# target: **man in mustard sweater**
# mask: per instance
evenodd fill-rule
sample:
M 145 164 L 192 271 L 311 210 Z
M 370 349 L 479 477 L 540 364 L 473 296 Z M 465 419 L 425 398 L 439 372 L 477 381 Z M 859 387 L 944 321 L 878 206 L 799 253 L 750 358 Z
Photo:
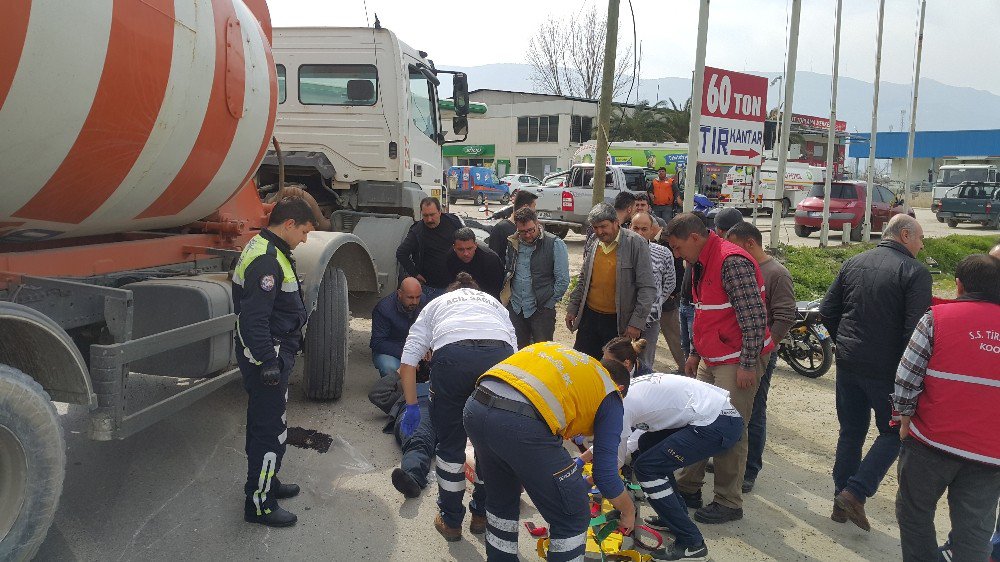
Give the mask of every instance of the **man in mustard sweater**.
M 614 337 L 623 336 L 638 339 L 645 326 L 651 308 L 657 299 L 657 292 L 652 270 L 648 244 L 642 237 L 629 230 L 621 228 L 615 209 L 610 204 L 600 203 L 589 212 L 588 220 L 595 232 L 584 249 L 584 263 L 577 284 L 570 297 L 566 318 L 567 329 L 577 332 L 574 348 L 599 360 L 603 355 L 603 346 Z

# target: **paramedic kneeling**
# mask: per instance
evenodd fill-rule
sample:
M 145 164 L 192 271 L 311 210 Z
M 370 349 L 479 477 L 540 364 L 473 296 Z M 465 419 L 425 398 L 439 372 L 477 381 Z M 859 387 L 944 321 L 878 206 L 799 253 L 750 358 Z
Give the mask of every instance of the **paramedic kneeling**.
M 593 478 L 601 493 L 621 512 L 620 526 L 629 533 L 634 525 L 635 508 L 617 472 L 616 453 L 623 417 L 622 395 L 628 390 L 629 373 L 620 362 L 598 360 L 554 342 L 543 342 L 526 347 L 485 372 L 465 408 L 464 419 L 466 430 L 477 452 L 477 470 L 487 483 L 486 494 L 487 527 L 486 548 L 488 561 L 517 561 L 520 492 L 522 486 L 550 528 L 549 561 L 579 560 L 584 556 L 590 517 L 587 494 L 589 486 L 582 476 L 581 469 L 563 446 L 563 440 L 581 435 L 594 437 Z

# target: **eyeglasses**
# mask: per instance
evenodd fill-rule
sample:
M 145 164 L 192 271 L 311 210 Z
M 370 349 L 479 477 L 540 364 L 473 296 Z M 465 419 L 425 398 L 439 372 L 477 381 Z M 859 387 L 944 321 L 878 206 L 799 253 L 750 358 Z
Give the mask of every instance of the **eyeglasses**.
M 517 229 L 517 234 L 520 235 L 526 235 L 535 234 L 539 231 L 538 230 L 537 226 L 532 226 L 532 227 L 525 229 Z

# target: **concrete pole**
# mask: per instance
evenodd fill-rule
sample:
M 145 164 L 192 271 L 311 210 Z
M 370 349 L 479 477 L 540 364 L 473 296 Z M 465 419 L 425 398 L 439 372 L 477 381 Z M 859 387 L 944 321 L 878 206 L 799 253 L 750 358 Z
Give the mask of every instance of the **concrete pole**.
M 833 169 L 834 154 L 836 147 L 836 109 L 838 89 L 839 69 L 839 59 L 843 0 L 837 0 L 835 23 L 835 32 L 831 91 L 830 122 L 828 131 L 826 167 L 822 221 L 820 237 L 820 247 L 826 247 L 828 243 L 831 188 Z
M 598 114 L 598 129 L 592 199 L 593 206 L 604 201 L 605 179 L 607 169 L 606 164 L 608 156 L 610 117 L 614 84 L 619 12 L 619 0 L 609 0 L 606 30 L 606 41 L 602 79 L 601 91 Z
M 784 195 L 784 184 L 790 135 L 790 128 L 793 105 L 793 98 L 796 69 L 798 35 L 801 10 L 801 0 L 792 0 L 785 78 L 784 87 L 784 99 L 785 107 L 781 114 L 780 144 L 779 149 L 774 202 L 771 202 L 771 218 L 770 247 L 775 250 L 780 244 L 780 226 L 782 218 L 781 208 Z
M 692 212 L 694 204 L 694 196 L 697 189 L 697 169 L 699 150 L 701 140 L 700 129 L 700 113 L 703 101 L 703 88 L 710 0 L 700 0 L 699 18 L 697 38 L 695 69 L 692 87 L 691 115 L 688 142 L 688 156 L 686 166 L 686 173 L 683 206 L 683 212 Z
M 869 242 L 871 237 L 871 209 L 874 187 L 875 159 L 877 135 L 877 114 L 879 95 L 881 58 L 882 52 L 883 30 L 885 6 L 885 0 L 879 0 L 879 11 L 877 21 L 876 52 L 875 72 L 871 131 L 867 173 L 866 197 L 864 213 L 862 238 L 864 242 Z
M 912 196 L 910 184 L 912 171 L 915 135 L 915 125 L 918 101 L 918 96 L 923 37 L 924 24 L 926 5 L 926 0 L 922 0 L 920 11 L 916 49 L 912 103 L 911 110 L 911 118 L 908 139 L 906 166 L 906 174 L 904 182 L 904 208 L 908 211 L 911 207 L 911 200 Z

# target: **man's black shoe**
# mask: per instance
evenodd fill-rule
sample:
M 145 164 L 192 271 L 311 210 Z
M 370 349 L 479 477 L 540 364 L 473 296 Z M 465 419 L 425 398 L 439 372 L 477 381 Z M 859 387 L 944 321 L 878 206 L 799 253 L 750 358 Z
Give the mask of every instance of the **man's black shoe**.
M 755 485 L 755 479 L 744 479 L 741 490 L 743 494 L 751 493 Z
M 699 522 L 709 524 L 719 524 L 737 520 L 744 518 L 742 508 L 730 508 L 722 505 L 716 502 L 713 502 L 695 512 L 694 519 Z
M 394 487 L 407 498 L 415 498 L 419 496 L 421 492 L 420 486 L 412 477 L 399 467 L 396 467 L 391 474 L 391 480 Z
M 280 483 L 273 491 L 275 499 L 288 499 L 297 496 L 300 492 L 300 487 L 296 484 L 290 484 Z
M 684 502 L 689 509 L 698 509 L 703 507 L 702 491 L 700 489 L 692 493 L 686 493 L 679 490 L 678 491 Z
M 646 517 L 643 520 L 646 526 L 656 530 L 661 531 L 672 532 L 666 520 L 656 515 L 652 516 Z
M 251 504 L 249 507 L 245 506 L 245 521 L 259 524 L 270 527 L 288 527 L 292 526 L 296 523 L 297 519 L 296 515 L 282 508 L 276 506 L 272 509 L 263 511 L 259 517 L 256 513 L 256 508 Z
M 708 559 L 708 551 L 707 546 L 703 543 L 699 546 L 692 547 L 688 546 L 680 546 L 675 543 L 671 543 L 664 548 L 652 554 L 652 559 L 659 561 L 675 561 L 679 560 L 690 561 L 703 561 Z

